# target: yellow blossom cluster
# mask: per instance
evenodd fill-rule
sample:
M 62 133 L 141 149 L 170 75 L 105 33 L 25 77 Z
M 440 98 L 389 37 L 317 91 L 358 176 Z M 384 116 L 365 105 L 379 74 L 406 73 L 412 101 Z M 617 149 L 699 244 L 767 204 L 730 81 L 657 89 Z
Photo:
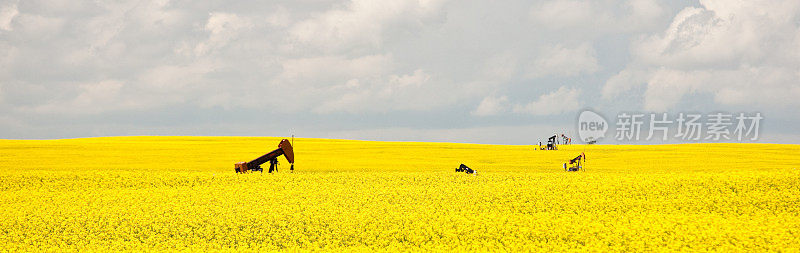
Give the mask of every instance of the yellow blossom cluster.
M 800 145 L 754 144 L 613 145 L 561 145 L 557 151 L 539 151 L 533 146 L 403 142 L 380 142 L 299 138 L 294 141 L 295 171 L 290 173 L 288 163 L 281 157 L 278 173 L 235 174 L 233 163 L 247 161 L 276 148 L 280 138 L 226 137 L 109 137 L 59 140 L 0 140 L 0 243 L 3 251 L 91 250 L 110 251 L 195 251 L 262 250 L 466 251 L 657 251 L 799 251 L 800 237 Z M 564 172 L 563 163 L 581 153 L 586 153 L 585 171 Z M 477 170 L 477 176 L 453 171 L 461 162 Z

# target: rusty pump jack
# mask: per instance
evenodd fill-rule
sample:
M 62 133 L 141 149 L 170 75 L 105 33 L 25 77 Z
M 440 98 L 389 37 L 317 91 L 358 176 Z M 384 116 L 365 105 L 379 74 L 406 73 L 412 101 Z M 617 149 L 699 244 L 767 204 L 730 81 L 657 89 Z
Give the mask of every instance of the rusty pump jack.
M 580 155 L 574 158 L 569 160 L 570 167 L 567 167 L 567 163 L 564 163 L 564 167 L 565 171 L 579 171 L 583 169 L 583 163 L 585 163 L 586 159 L 586 155 L 582 152 Z
M 277 171 L 278 157 L 284 155 L 289 163 L 291 164 L 290 169 L 293 172 L 294 155 L 292 146 L 288 139 L 284 139 L 279 143 L 278 148 L 249 162 L 240 162 L 235 164 L 235 171 L 238 173 L 246 173 L 249 171 L 259 171 L 263 173 L 263 168 L 260 167 L 261 164 L 268 162 L 270 163 L 269 173 Z

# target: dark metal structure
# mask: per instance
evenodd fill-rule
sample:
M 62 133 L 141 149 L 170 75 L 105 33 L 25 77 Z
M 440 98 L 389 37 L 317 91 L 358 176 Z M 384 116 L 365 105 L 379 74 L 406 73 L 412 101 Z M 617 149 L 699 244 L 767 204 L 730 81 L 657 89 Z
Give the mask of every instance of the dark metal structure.
M 476 171 L 470 168 L 464 164 L 460 164 L 459 168 L 456 168 L 455 171 L 458 172 L 464 172 L 468 174 L 472 174 L 476 173 Z
M 567 163 L 564 163 L 564 167 L 565 171 L 578 171 L 583 169 L 583 162 L 585 162 L 586 158 L 585 154 L 581 153 L 580 155 L 574 158 L 569 160 L 570 167 L 567 167 Z
M 558 136 L 556 135 L 554 135 L 550 137 L 549 136 L 546 148 L 546 150 L 557 150 L 557 140 Z
M 263 172 L 263 168 L 260 166 L 268 161 L 270 164 L 269 173 L 276 172 L 277 170 L 278 161 L 277 158 L 282 155 L 284 156 L 291 165 L 289 170 L 293 171 L 294 155 L 292 146 L 288 139 L 284 139 L 279 143 L 278 148 L 249 162 L 240 162 L 235 164 L 235 171 L 238 173 L 246 173 L 249 171 L 256 171 Z

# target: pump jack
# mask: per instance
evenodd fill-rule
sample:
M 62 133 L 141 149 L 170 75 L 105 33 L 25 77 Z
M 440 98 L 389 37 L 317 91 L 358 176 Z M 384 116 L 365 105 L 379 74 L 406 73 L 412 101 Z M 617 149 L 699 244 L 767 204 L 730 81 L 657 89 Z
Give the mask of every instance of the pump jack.
M 564 163 L 564 167 L 565 171 L 578 171 L 583 169 L 583 164 L 586 160 L 585 154 L 581 153 L 580 155 L 574 158 L 569 160 L 569 164 L 571 165 L 568 169 L 567 164 L 568 163 Z
M 258 171 L 263 173 L 263 168 L 259 167 L 264 163 L 269 162 L 270 164 L 269 173 L 276 172 L 278 162 L 277 158 L 282 155 L 284 156 L 291 165 L 289 170 L 293 172 L 294 155 L 292 146 L 289 140 L 284 139 L 279 143 L 278 148 L 249 162 L 240 162 L 235 164 L 235 171 L 238 173 L 246 173 L 249 171 Z

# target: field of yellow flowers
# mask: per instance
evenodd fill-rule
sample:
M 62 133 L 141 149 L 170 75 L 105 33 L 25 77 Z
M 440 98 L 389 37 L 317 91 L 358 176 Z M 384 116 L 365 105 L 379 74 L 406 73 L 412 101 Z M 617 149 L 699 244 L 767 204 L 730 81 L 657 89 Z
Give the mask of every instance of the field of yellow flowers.
M 285 249 L 352 250 L 506 250 L 513 251 L 554 250 L 649 251 L 653 250 L 702 251 L 799 251 L 800 236 L 800 145 L 744 144 L 624 145 L 561 146 L 559 151 L 539 151 L 527 146 L 400 142 L 378 142 L 297 138 L 294 144 L 296 160 L 294 173 L 289 173 L 288 164 L 282 157 L 279 174 L 234 174 L 233 163 L 250 160 L 277 147 L 280 138 L 228 137 L 110 137 L 55 140 L 0 140 L 0 251 L 79 250 L 125 251 L 152 250 L 276 250 Z M 569 173 L 563 171 L 563 162 L 583 152 L 587 155 L 586 171 Z M 453 172 L 462 162 L 479 171 L 476 176 Z

